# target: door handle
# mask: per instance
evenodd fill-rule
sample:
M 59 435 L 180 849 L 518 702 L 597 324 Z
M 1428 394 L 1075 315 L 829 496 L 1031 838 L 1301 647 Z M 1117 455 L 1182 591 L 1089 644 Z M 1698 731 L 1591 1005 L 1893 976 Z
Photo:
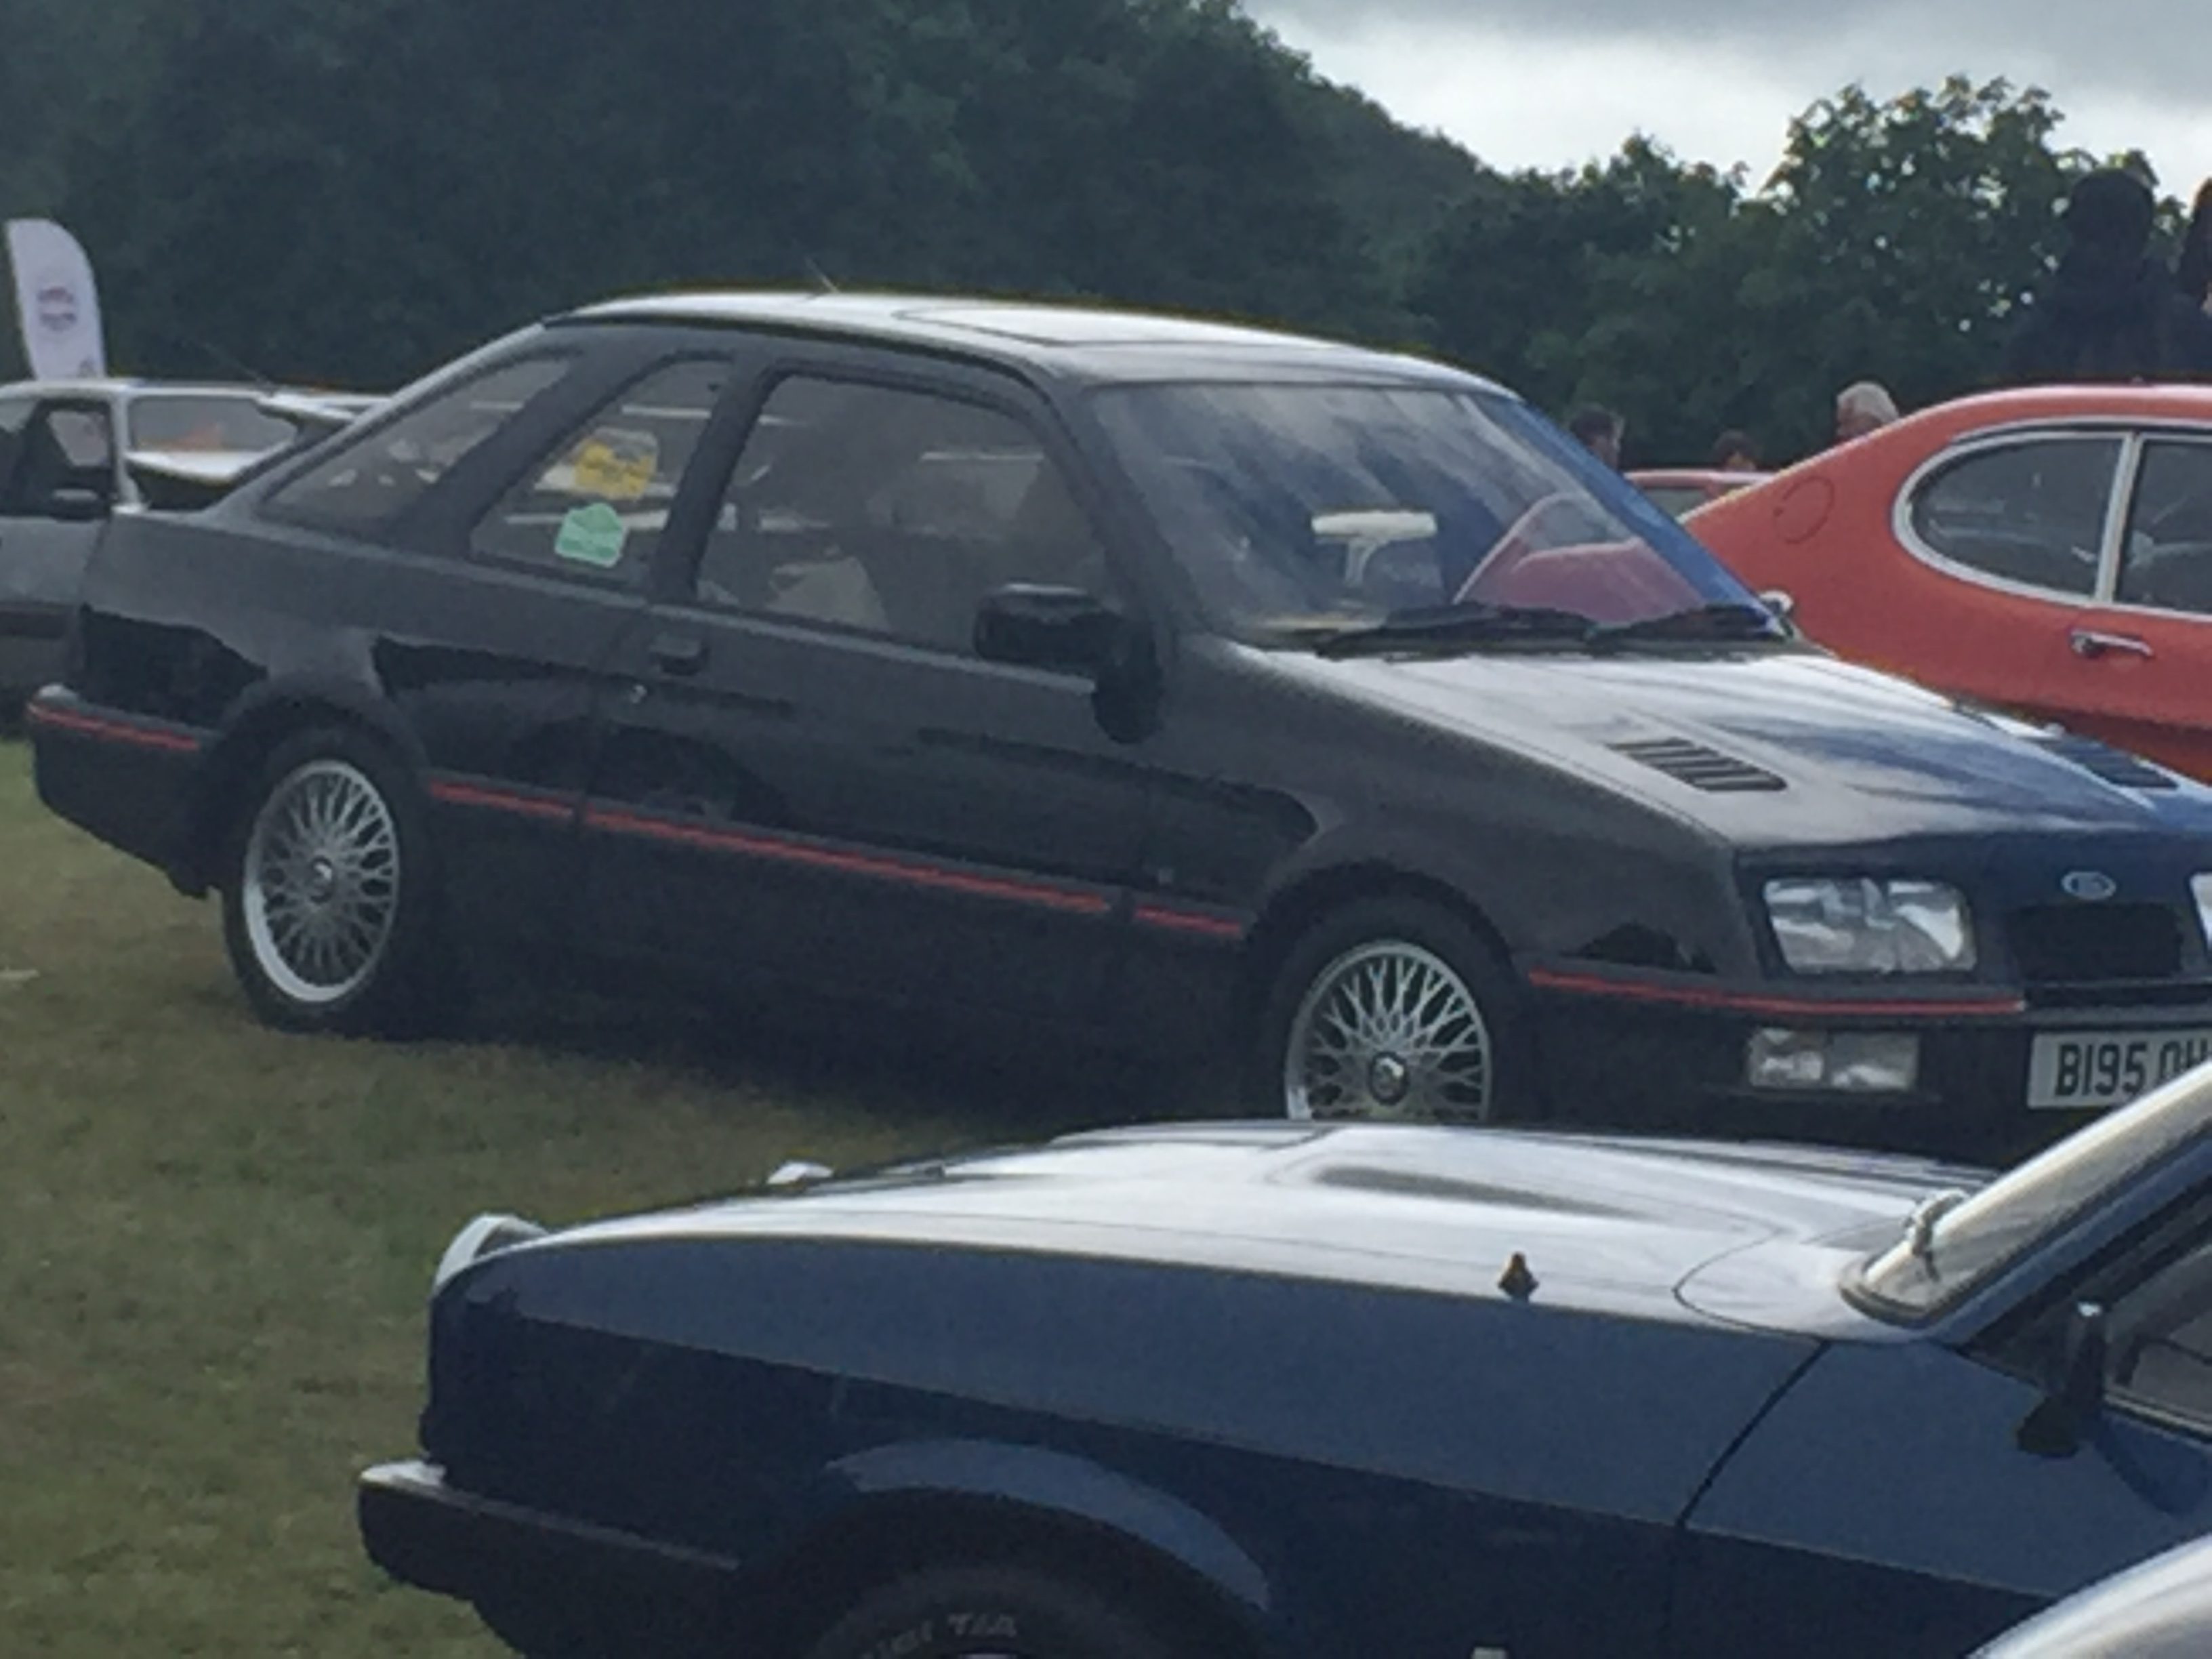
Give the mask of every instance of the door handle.
M 705 639 L 695 635 L 669 633 L 655 635 L 648 647 L 649 657 L 658 668 L 670 675 L 686 676 L 695 674 L 705 665 L 708 654 Z
M 2125 654 L 2148 659 L 2155 657 L 2152 647 L 2143 640 L 2131 636 L 2078 628 L 2070 634 L 2070 645 L 2075 655 L 2092 660 L 2110 654 Z

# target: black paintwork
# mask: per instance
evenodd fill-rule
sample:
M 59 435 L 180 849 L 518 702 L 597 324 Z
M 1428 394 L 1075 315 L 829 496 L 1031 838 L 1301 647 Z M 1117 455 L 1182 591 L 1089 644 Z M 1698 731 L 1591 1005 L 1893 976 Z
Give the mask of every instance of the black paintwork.
M 1756 1123 L 1993 1152 L 2050 1131 L 2019 1109 L 2028 1030 L 2057 1024 L 2141 1028 L 2212 1022 L 2212 973 L 2187 880 L 2212 862 L 2212 793 L 2153 772 L 2147 787 L 1938 697 L 1786 643 L 1717 641 L 1350 658 L 1244 644 L 1211 629 L 1088 411 L 1091 388 L 1157 379 L 1481 387 L 1437 366 L 1276 337 L 1098 313 L 888 300 L 713 297 L 602 307 L 500 342 L 398 398 L 355 430 L 371 434 L 457 377 L 531 354 L 567 353 L 574 368 L 373 542 L 304 529 L 270 503 L 313 459 L 274 467 L 196 515 L 131 514 L 108 530 L 89 579 L 69 684 L 40 705 L 40 785 L 57 811 L 203 890 L 258 755 L 301 722 L 340 718 L 384 733 L 428 792 L 458 932 L 505 960 L 608 963 L 635 981 L 664 972 L 750 983 L 763 975 L 928 1002 L 1176 1051 L 1241 1039 L 1257 989 L 1297 928 L 1362 893 L 1412 888 L 1459 907 L 1498 940 L 1522 980 L 1550 1112 L 1565 1117 Z M 794 370 L 941 389 L 1023 422 L 1062 465 L 1106 550 L 1139 643 L 1103 678 L 1026 668 L 694 605 L 690 574 L 766 386 Z M 622 583 L 466 557 L 467 527 L 527 466 L 618 388 L 673 358 L 724 359 L 730 380 L 641 581 Z M 1896 983 L 1817 984 L 1784 973 L 1755 902 L 1767 874 L 1887 872 L 1956 883 L 1980 918 L 1981 967 L 1931 999 Z M 1926 1030 L 1923 1091 L 1864 1118 L 1820 1100 L 1746 1099 L 1740 1081 L 1747 1032 L 1776 1022 Z M 2065 984 L 2065 963 L 2027 972 L 2012 948 L 2014 913 L 2054 902 L 2059 876 L 2089 866 L 2172 921 L 2179 954 L 2154 983 Z M 1668 744 L 1717 749 L 1752 787 L 1714 793 L 1665 769 Z

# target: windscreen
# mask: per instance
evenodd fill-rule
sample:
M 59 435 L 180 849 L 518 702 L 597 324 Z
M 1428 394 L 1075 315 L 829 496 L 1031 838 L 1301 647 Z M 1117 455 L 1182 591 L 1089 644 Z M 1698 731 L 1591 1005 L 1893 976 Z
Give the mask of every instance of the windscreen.
M 1757 600 L 1656 505 L 1524 404 L 1506 395 L 1425 386 L 1227 384 L 1108 388 L 1095 395 L 1098 419 L 1213 621 L 1235 636 L 1263 641 L 1319 627 L 1371 623 L 1447 607 L 1541 608 L 1605 625 L 1638 623 L 1711 605 L 1756 606 Z

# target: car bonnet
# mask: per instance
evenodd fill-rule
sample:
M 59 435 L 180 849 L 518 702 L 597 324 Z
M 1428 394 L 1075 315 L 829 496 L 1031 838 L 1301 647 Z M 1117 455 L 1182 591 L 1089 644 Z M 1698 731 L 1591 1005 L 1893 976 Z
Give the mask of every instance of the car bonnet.
M 1508 1272 L 1518 1261 L 1538 1299 L 1650 1318 L 1712 1319 L 1682 1303 L 1676 1289 L 1704 1264 L 1756 1246 L 1807 1244 L 1844 1231 L 1893 1231 L 1919 1196 L 1959 1181 L 1959 1172 L 1922 1161 L 1786 1148 L 1398 1126 L 1254 1125 L 1124 1131 L 1072 1138 L 1037 1148 L 915 1166 L 776 1196 L 746 1198 L 576 1230 L 531 1248 L 569 1248 L 645 1241 L 800 1237 L 1029 1251 L 1371 1284 L 1380 1287 L 1490 1297 L 1513 1291 Z
M 2005 833 L 2212 833 L 2212 791 L 2081 738 L 1973 708 L 1892 677 L 1808 651 L 1711 649 L 1613 654 L 1498 652 L 1330 661 L 1278 652 L 1279 672 L 1353 695 L 1376 707 L 1591 779 L 1743 842 L 1778 846 L 1876 842 L 1911 836 Z

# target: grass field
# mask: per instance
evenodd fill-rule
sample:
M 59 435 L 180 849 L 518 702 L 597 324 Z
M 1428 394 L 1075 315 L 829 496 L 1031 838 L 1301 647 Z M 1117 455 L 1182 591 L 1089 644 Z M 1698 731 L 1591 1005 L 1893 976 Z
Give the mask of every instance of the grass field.
M 386 1584 L 362 1559 L 352 1526 L 351 1478 L 363 1463 L 412 1450 L 427 1274 L 453 1230 L 477 1209 L 506 1207 L 556 1222 L 687 1200 L 753 1181 L 790 1155 L 843 1164 L 1046 1128 L 1006 1091 L 878 1052 L 762 1035 L 733 1045 L 677 1020 L 558 1009 L 466 1042 L 407 1047 L 283 1037 L 252 1024 L 228 978 L 213 906 L 181 901 L 161 878 L 58 823 L 36 804 L 21 744 L 0 744 L 0 1650 L 10 1655 L 458 1656 L 501 1652 L 463 1607 Z

